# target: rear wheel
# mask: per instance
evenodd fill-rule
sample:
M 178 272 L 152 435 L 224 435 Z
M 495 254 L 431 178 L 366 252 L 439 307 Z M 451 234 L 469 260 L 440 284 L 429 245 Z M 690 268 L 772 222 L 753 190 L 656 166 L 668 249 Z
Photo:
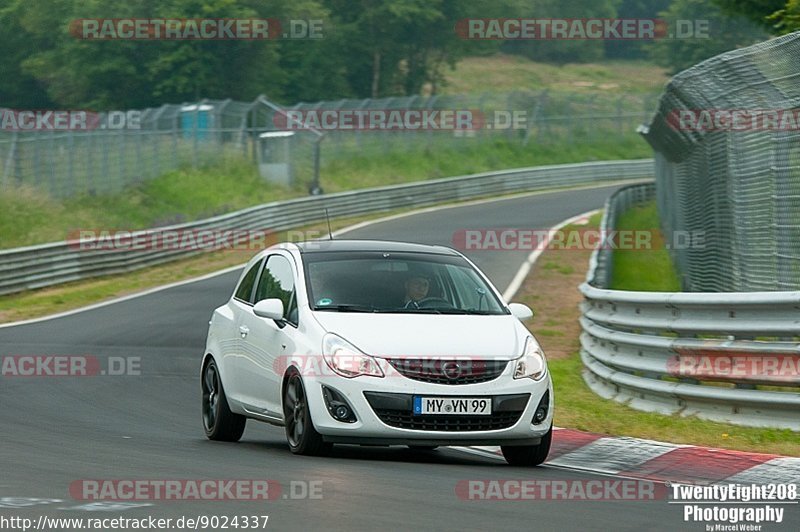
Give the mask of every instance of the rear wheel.
M 542 437 L 540 444 L 527 446 L 501 446 L 503 455 L 509 465 L 530 467 L 542 464 L 546 459 L 551 446 L 552 436 L 552 426 L 549 431 Z
M 235 442 L 240 439 L 245 429 L 246 423 L 246 417 L 234 413 L 230 410 L 215 361 L 211 358 L 203 370 L 202 381 L 202 405 L 203 423 L 206 436 L 211 440 Z
M 315 430 L 311 417 L 306 395 L 300 374 L 295 370 L 291 370 L 284 387 L 283 400 L 283 406 L 286 436 L 291 452 L 295 454 L 306 455 L 326 455 L 332 450 L 332 444 L 325 442 L 320 434 Z

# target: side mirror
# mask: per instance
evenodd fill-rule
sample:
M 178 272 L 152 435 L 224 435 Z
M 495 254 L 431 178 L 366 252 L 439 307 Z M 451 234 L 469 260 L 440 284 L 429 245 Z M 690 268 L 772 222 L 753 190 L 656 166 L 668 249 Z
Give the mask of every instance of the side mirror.
M 525 321 L 531 319 L 534 314 L 532 310 L 526 305 L 518 303 L 510 303 L 508 307 L 514 317 L 515 317 L 521 321 Z
M 278 321 L 283 321 L 284 308 L 283 303 L 280 299 L 274 298 L 259 301 L 253 308 L 254 315 L 261 317 Z

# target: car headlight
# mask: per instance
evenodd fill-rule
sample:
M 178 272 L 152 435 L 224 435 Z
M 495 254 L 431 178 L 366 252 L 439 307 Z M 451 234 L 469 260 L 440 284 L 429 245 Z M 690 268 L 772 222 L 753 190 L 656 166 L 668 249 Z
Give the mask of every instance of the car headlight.
M 352 378 L 360 376 L 364 376 L 385 377 L 375 358 L 365 354 L 357 348 L 342 338 L 329 332 L 323 339 L 322 351 L 324 360 L 331 369 L 339 375 L 348 378 Z
M 547 371 L 545 355 L 543 351 L 533 337 L 528 337 L 526 341 L 522 356 L 515 360 L 514 379 L 526 378 L 531 378 L 537 381 L 542 379 L 545 375 Z

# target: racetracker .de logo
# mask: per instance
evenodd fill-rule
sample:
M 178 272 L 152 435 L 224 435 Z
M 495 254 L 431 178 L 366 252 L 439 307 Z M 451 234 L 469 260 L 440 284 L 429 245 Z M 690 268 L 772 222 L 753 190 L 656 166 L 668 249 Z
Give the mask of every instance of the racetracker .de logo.
M 490 377 L 495 378 L 500 375 L 511 374 L 515 367 L 508 358 L 490 358 L 461 355 L 437 356 L 398 355 L 372 354 L 378 359 L 385 360 L 381 370 L 385 378 L 425 377 L 452 381 L 461 378 L 473 378 Z M 358 373 L 363 369 L 364 359 L 357 355 L 337 355 L 335 361 L 335 371 L 322 355 L 305 355 L 298 354 L 277 356 L 273 363 L 273 369 L 276 374 L 283 375 L 292 366 L 304 377 L 325 377 L 340 376 L 341 372 Z
M 111 480 L 87 479 L 72 482 L 69 487 L 70 496 L 75 500 L 86 501 L 230 501 L 262 501 L 278 499 L 283 489 L 278 481 L 263 479 L 119 479 Z
M 137 129 L 141 129 L 141 111 L 134 110 L 128 111 L 115 111 L 97 112 L 85 110 L 54 110 L 38 109 L 30 110 L 0 109 L 0 130 L 14 132 L 39 131 L 79 131 Z
M 327 130 L 368 131 L 431 131 L 476 130 L 485 127 L 487 123 L 485 115 L 480 110 L 462 109 L 316 109 L 312 110 L 287 110 L 276 113 L 272 121 L 276 128 L 282 130 L 301 130 L 314 129 L 323 131 Z
M 800 354 L 786 353 L 778 353 L 750 354 L 745 352 L 682 349 L 676 349 L 678 354 L 667 360 L 667 369 L 670 376 L 712 380 L 745 380 L 781 383 L 786 382 L 800 383 Z
M 276 18 L 196 18 L 192 19 L 142 18 L 100 18 L 96 19 L 75 19 L 70 24 L 70 33 L 73 37 L 84 40 L 262 40 L 285 39 L 319 39 L 323 37 L 323 21 L 318 19 L 297 19 L 282 21 Z
M 461 480 L 456 484 L 455 491 L 459 499 L 469 501 L 535 501 L 539 500 L 560 501 L 581 501 L 594 502 L 667 500 L 668 490 L 666 485 L 644 480 L 622 479 L 581 479 L 567 480 L 545 479 L 494 479 L 492 480 Z
M 5 377 L 83 377 L 106 376 L 136 376 L 141 375 L 141 357 L 109 357 L 102 359 L 92 355 L 14 355 L 3 357 L 0 363 L 0 376 Z
M 67 238 L 68 246 L 72 249 L 80 251 L 139 251 L 143 252 L 156 250 L 169 251 L 177 250 L 190 251 L 249 251 L 262 250 L 277 242 L 277 235 L 269 230 L 193 229 L 183 229 L 148 231 L 141 231 L 98 229 L 82 229 L 69 232 Z M 301 236 L 305 233 L 300 231 Z
M 580 229 L 508 229 L 462 229 L 454 232 L 451 243 L 454 248 L 463 251 L 487 251 L 578 250 L 612 249 L 617 250 L 691 249 L 701 249 L 705 247 L 706 240 L 704 231 L 674 231 L 668 234 L 669 238 L 665 238 L 660 230 L 643 229 L 629 230 L 603 230 L 590 228 Z
M 800 130 L 800 109 L 673 109 L 667 114 L 666 121 L 672 129 L 680 131 L 708 132 L 713 131 L 795 131 Z
M 579 18 L 471 18 L 459 20 L 455 26 L 455 32 L 458 37 L 469 40 L 649 40 L 667 38 L 708 38 L 709 20 L 677 20 L 674 24 L 674 30 L 670 30 L 668 22 L 660 19 Z

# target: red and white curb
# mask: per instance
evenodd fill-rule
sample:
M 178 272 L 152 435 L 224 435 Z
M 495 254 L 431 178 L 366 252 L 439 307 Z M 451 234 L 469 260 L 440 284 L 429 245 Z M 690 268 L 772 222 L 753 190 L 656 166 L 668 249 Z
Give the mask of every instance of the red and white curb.
M 800 484 L 800 458 L 666 443 L 629 437 L 611 437 L 569 429 L 555 428 L 549 457 L 545 464 L 565 468 L 623 477 L 691 484 L 734 483 L 791 483 Z M 469 447 L 465 449 L 487 457 L 502 459 L 499 447 Z

